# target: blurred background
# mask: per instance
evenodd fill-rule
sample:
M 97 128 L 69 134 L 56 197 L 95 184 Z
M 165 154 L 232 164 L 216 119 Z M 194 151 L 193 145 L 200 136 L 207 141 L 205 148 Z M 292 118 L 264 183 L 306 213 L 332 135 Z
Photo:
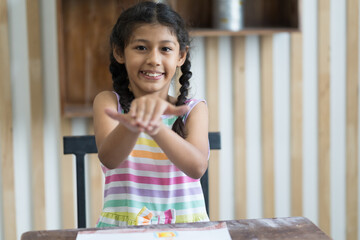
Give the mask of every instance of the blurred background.
M 193 24 L 191 53 L 193 74 L 191 96 L 208 100 L 211 131 L 221 131 L 223 149 L 211 152 L 209 171 L 210 183 L 210 220 L 303 216 L 308 218 L 334 239 L 359 239 L 359 132 L 359 0 L 293 0 L 289 1 L 275 0 L 246 0 L 243 10 L 244 26 L 234 32 L 212 28 L 211 20 L 213 1 L 167 1 Z M 66 135 L 78 135 L 93 134 L 91 107 L 93 97 L 97 92 L 111 87 L 111 79 L 107 70 L 108 34 L 119 12 L 133 1 L 37 0 L 0 0 L 0 172 L 0 240 L 19 239 L 24 231 L 44 229 L 76 228 L 76 205 L 74 162 L 72 156 L 64 156 L 62 152 L 62 137 Z M 94 227 L 101 209 L 103 177 L 95 154 L 87 160 L 88 227 Z M 171 92 L 174 96 L 178 87 L 175 83 Z

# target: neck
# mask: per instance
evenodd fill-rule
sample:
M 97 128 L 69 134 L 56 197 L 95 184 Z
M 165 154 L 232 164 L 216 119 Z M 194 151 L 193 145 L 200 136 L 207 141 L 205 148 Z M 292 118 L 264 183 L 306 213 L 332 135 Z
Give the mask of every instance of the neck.
M 156 96 L 163 99 L 172 104 L 175 104 L 177 100 L 175 97 L 168 95 L 170 94 L 163 95 L 159 93 L 152 93 L 152 95 Z M 147 93 L 142 94 L 136 93 L 133 92 L 135 98 L 137 98 L 147 95 L 151 95 L 149 94 L 145 94 Z

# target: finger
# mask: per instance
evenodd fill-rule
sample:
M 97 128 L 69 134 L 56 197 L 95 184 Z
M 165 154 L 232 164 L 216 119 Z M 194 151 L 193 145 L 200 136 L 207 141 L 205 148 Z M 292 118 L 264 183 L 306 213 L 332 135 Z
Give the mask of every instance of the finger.
M 154 114 L 156 108 L 156 104 L 152 101 L 148 101 L 147 104 L 145 112 L 143 118 L 143 127 L 147 127 L 152 119 L 152 117 Z
M 112 110 L 114 109 L 106 108 L 105 111 L 106 114 L 111 118 L 115 120 L 118 120 L 120 114 L 116 111 Z
M 177 106 L 171 105 L 169 104 L 167 108 L 164 113 L 165 114 L 180 116 L 185 114 L 189 111 L 189 107 L 186 105 Z
M 155 127 L 158 126 L 159 121 L 161 121 L 161 116 L 166 113 L 165 112 L 168 107 L 168 104 L 157 104 L 152 115 L 152 116 L 151 120 L 150 125 Z
M 136 123 L 135 119 L 133 118 L 128 114 L 120 114 L 117 112 L 111 109 L 105 109 L 105 113 L 111 118 L 117 121 L 124 126 L 133 132 L 137 132 L 144 131 L 144 128 Z
M 145 104 L 147 103 L 139 102 L 138 101 L 136 112 L 136 116 L 135 118 L 137 123 L 142 124 L 145 110 L 146 106 Z
M 135 118 L 136 117 L 137 107 L 137 101 L 133 101 L 131 104 L 131 105 L 130 109 L 128 113 L 131 117 Z
M 152 136 L 158 133 L 160 129 L 161 122 L 157 122 L 159 123 L 155 126 L 151 126 L 151 125 L 147 127 L 146 132 L 148 135 Z
M 158 133 L 159 131 L 159 127 L 156 127 L 150 126 L 146 129 L 146 133 L 151 136 L 152 136 Z
M 130 122 L 130 118 L 129 120 L 126 114 L 120 114 L 117 112 L 111 109 L 105 109 L 105 113 L 111 118 L 118 121 L 125 123 L 125 122 L 128 123 Z

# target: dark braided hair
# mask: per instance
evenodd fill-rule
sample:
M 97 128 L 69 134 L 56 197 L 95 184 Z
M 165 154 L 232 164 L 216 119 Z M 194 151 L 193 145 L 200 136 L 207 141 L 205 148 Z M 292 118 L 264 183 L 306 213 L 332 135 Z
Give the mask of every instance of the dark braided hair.
M 112 75 L 113 85 L 114 90 L 119 94 L 120 98 L 119 102 L 125 113 L 129 112 L 131 103 L 135 97 L 129 89 L 129 81 L 127 72 L 124 64 L 119 64 L 116 60 L 113 54 L 113 49 L 120 52 L 118 54 L 124 54 L 124 50 L 130 39 L 133 30 L 140 24 L 152 24 L 157 23 L 168 27 L 172 33 L 176 35 L 180 46 L 180 51 L 186 51 L 190 44 L 189 35 L 184 22 L 180 15 L 174 11 L 166 4 L 144 1 L 146 2 L 141 2 L 126 10 L 121 14 L 112 30 L 110 38 L 110 44 L 111 48 L 110 55 L 110 64 L 109 69 Z M 189 80 L 193 74 L 190 72 L 191 64 L 189 58 L 189 54 L 188 52 L 184 63 L 181 67 L 182 74 L 179 80 L 181 85 L 180 89 L 180 93 L 175 104 L 177 106 L 184 105 L 187 99 L 188 94 L 188 90 L 190 86 Z M 185 127 L 181 117 L 178 118 L 173 125 L 172 129 L 177 133 L 184 138 L 186 137 Z

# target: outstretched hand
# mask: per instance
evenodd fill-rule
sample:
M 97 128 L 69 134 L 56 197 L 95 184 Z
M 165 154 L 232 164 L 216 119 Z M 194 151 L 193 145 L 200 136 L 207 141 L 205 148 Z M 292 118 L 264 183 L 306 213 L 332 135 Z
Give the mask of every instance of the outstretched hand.
M 106 114 L 113 119 L 118 121 L 121 123 L 131 131 L 134 132 L 145 132 L 152 136 L 157 134 L 162 123 L 161 116 L 165 114 L 170 115 L 180 116 L 185 114 L 188 110 L 188 105 L 176 106 L 158 97 L 151 95 L 146 95 L 139 98 L 134 99 L 131 105 L 130 111 L 126 114 L 121 114 L 117 112 L 110 109 L 105 110 Z

